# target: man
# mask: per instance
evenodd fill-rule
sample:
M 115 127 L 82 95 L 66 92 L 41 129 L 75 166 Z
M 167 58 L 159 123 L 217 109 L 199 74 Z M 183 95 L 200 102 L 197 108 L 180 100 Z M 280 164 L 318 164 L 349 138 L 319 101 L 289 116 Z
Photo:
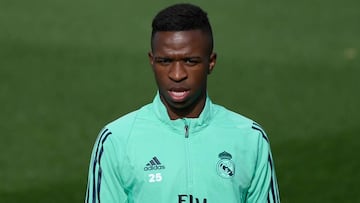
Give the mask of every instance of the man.
M 153 102 L 108 124 L 101 132 L 94 147 L 90 164 L 86 202 L 168 203 L 172 202 L 203 203 L 272 202 L 279 202 L 279 196 L 275 172 L 268 139 L 261 127 L 252 121 L 223 107 L 213 104 L 207 94 L 207 77 L 212 71 L 216 62 L 216 55 L 213 51 L 213 41 L 212 30 L 205 12 L 199 7 L 189 4 L 177 4 L 160 11 L 152 22 L 151 50 L 148 54 L 158 88 L 158 92 Z

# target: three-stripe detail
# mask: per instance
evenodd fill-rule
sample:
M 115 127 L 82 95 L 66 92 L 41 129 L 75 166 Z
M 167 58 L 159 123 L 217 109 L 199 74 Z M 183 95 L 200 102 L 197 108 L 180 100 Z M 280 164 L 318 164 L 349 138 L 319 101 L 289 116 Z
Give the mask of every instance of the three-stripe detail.
M 96 202 L 100 203 L 100 196 L 101 182 L 102 176 L 101 159 L 104 152 L 104 146 L 103 148 L 104 143 L 108 137 L 108 136 L 112 134 L 108 129 L 104 129 L 106 130 L 103 130 L 98 139 L 98 141 L 96 145 L 96 149 L 94 154 L 92 166 L 92 180 L 89 180 L 89 183 L 87 189 L 86 202 L 89 203 L 89 200 L 90 190 L 92 190 L 91 195 L 92 193 L 92 203 Z
M 279 203 L 280 201 L 279 193 L 276 179 L 275 174 L 274 166 L 272 156 L 270 150 L 269 152 L 268 159 L 268 163 L 270 167 L 271 178 L 270 183 L 270 189 L 267 200 L 268 202 L 269 203 Z M 266 134 L 262 128 L 261 127 L 261 126 L 256 123 L 253 123 L 252 129 L 259 131 L 263 138 L 264 139 L 265 139 L 268 144 L 269 142 L 269 140 Z

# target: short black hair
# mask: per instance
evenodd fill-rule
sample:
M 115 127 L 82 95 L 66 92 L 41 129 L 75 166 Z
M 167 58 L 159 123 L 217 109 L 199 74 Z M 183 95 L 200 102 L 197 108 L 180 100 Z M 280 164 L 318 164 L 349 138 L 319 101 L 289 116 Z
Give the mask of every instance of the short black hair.
M 212 51 L 214 42 L 213 37 L 212 29 L 208 18 L 207 13 L 198 6 L 192 4 L 186 3 L 178 3 L 180 4 L 175 4 L 164 9 L 159 12 L 154 18 L 152 22 L 152 26 L 151 41 L 152 42 L 156 32 L 163 31 L 182 31 L 197 30 L 197 29 L 201 30 L 209 36 L 210 42 L 210 51 Z

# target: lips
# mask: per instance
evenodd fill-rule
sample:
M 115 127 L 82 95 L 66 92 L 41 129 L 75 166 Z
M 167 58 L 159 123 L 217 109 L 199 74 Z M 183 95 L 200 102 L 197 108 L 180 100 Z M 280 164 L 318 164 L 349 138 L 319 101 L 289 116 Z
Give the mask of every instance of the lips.
M 178 102 L 180 102 L 184 100 L 189 94 L 189 90 L 181 89 L 172 89 L 168 91 L 169 94 L 173 101 Z

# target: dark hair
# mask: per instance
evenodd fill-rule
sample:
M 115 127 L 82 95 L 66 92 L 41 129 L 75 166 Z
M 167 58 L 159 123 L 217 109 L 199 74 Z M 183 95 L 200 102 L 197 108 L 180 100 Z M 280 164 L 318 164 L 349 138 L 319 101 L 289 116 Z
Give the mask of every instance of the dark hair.
M 152 43 L 155 33 L 161 31 L 185 31 L 201 29 L 204 33 L 208 34 L 210 41 L 210 52 L 213 48 L 213 38 L 212 29 L 206 12 L 199 7 L 198 6 L 186 3 L 181 3 L 179 4 L 175 4 L 164 9 L 159 12 L 154 18 L 152 22 L 152 28 L 151 41 Z

